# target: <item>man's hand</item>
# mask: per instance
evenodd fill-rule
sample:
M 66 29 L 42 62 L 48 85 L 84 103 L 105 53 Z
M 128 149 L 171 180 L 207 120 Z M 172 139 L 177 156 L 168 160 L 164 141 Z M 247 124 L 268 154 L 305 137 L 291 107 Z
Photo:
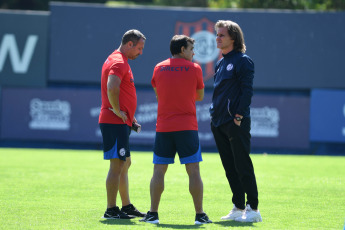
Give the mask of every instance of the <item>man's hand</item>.
M 234 123 L 239 126 L 241 125 L 241 121 L 236 121 L 238 120 L 234 119 Z M 239 118 L 243 119 L 243 116 L 238 114 L 235 114 L 235 117 L 241 117 Z
M 108 108 L 112 111 L 113 111 L 114 114 L 121 118 L 124 123 L 126 123 L 127 117 L 127 116 L 126 112 L 119 110 L 121 111 L 117 112 L 112 108 Z

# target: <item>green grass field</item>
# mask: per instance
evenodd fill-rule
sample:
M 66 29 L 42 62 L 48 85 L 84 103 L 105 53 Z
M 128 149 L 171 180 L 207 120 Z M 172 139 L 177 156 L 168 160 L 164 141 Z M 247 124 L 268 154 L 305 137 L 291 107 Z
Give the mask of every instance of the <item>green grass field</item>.
M 170 166 L 167 173 L 165 191 L 162 196 L 159 212 L 161 224 L 155 225 L 139 222 L 138 218 L 130 220 L 105 220 L 100 218 L 104 213 L 106 206 L 105 178 L 108 170 L 108 161 L 103 161 L 102 151 L 77 150 L 20 149 L 2 148 L 0 152 L 0 229 L 158 229 L 319 229 L 343 229 L 345 220 L 345 157 L 277 155 L 252 154 L 256 174 L 259 192 L 259 208 L 263 218 L 263 223 L 239 223 L 231 221 L 221 221 L 220 217 L 227 214 L 232 207 L 231 198 L 231 192 L 225 177 L 218 154 L 210 153 L 203 154 L 204 160 L 201 164 L 201 171 L 204 184 L 204 209 L 214 223 L 209 225 L 195 226 L 194 221 L 195 214 L 191 197 L 188 190 L 188 179 L 183 165 L 179 164 L 178 158 L 175 159 L 176 163 Z M 150 208 L 149 183 L 153 172 L 152 153 L 148 152 L 132 152 L 132 165 L 130 171 L 130 193 L 132 203 L 140 210 L 146 212 Z

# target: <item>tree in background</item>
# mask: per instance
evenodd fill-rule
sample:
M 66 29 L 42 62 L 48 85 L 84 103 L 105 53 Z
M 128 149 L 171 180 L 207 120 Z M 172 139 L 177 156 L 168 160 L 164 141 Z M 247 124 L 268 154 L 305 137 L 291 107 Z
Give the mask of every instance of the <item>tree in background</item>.
M 16 9 L 35 10 L 45 10 L 46 7 L 45 6 L 47 1 L 37 0 L 0 0 L 0 8 L 5 9 Z
M 172 6 L 182 6 L 189 7 L 187 6 L 194 7 L 208 7 L 208 0 L 153 0 L 153 2 L 155 5 Z
M 190 6 L 197 7 L 226 8 L 239 8 L 280 9 L 303 10 L 345 10 L 345 0 L 122 0 L 121 2 L 117 1 L 97 0 L 57 0 L 61 2 L 72 2 L 95 3 L 102 3 L 111 2 L 120 3 L 145 4 L 167 6 L 182 6 L 186 7 Z M 49 10 L 49 4 L 50 0 L 0 0 L 0 8 L 7 9 L 39 10 Z
M 11 9 L 30 10 L 45 10 L 45 11 L 49 10 L 49 4 L 50 0 L 0 0 L 0 8 L 3 9 Z M 107 1 L 105 0 L 58 0 L 56 1 L 63 2 L 74 2 L 93 3 L 104 3 Z
M 217 8 L 248 8 L 271 9 L 281 9 L 302 10 L 345 10 L 345 0 L 209 0 L 209 6 Z

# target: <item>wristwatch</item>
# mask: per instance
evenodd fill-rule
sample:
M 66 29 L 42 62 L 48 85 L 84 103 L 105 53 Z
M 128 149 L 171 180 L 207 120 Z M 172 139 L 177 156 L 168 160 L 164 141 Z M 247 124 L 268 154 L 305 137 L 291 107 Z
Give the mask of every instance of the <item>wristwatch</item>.
M 239 117 L 238 117 L 233 118 L 237 121 L 242 121 L 243 118 Z

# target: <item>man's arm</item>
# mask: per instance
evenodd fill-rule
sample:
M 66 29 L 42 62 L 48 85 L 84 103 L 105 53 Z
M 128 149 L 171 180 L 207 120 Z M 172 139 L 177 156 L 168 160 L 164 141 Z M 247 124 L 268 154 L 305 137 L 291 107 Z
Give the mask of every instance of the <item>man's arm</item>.
M 110 75 L 108 76 L 107 89 L 107 94 L 109 101 L 112 106 L 113 111 L 116 115 L 122 119 L 125 124 L 127 119 L 126 112 L 120 110 L 119 98 L 120 90 L 121 79 L 118 76 L 114 75 Z
M 153 88 L 156 96 L 157 102 L 158 100 L 158 96 L 156 88 Z
M 240 117 L 242 120 L 245 110 L 250 106 L 253 93 L 253 88 L 254 68 L 254 64 L 252 60 L 248 57 L 246 57 L 246 58 L 242 60 L 239 70 L 240 88 L 241 86 L 242 95 L 240 98 L 240 102 L 236 112 L 235 117 Z M 234 119 L 235 124 L 236 124 L 240 126 L 241 122 Z
M 196 101 L 202 101 L 204 97 L 204 89 L 205 88 L 196 90 Z
M 239 72 L 237 73 L 239 76 L 240 85 L 242 94 L 240 98 L 240 102 L 238 107 L 236 113 L 240 115 L 244 115 L 246 109 L 250 106 L 252 97 L 253 95 L 253 88 L 254 68 L 254 64 L 252 60 L 248 57 L 242 59 L 239 68 Z

